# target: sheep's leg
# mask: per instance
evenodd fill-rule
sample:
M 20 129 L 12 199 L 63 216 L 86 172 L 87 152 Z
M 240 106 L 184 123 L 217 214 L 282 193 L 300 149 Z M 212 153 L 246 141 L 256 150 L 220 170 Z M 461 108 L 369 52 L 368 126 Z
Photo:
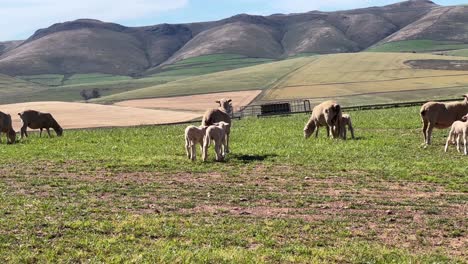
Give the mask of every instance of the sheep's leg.
M 26 138 L 28 136 L 26 132 L 27 126 L 25 125 L 24 124 L 21 128 L 21 139 L 23 139 L 23 136 L 26 135 Z
M 452 130 L 450 130 L 448 137 L 446 141 L 446 142 L 444 150 L 446 152 L 448 151 L 448 147 L 449 143 L 451 140 L 452 134 Z
M 345 140 L 347 139 L 347 132 L 346 127 L 344 127 L 342 133 L 344 141 Z
M 216 161 L 222 161 L 223 157 L 221 151 L 222 142 L 215 141 L 214 145 L 216 156 Z
M 187 158 L 189 159 L 191 158 L 190 147 L 190 143 L 188 138 L 186 136 L 185 143 L 185 147 Z
M 432 131 L 435 125 L 434 123 L 429 123 L 429 124 L 428 128 L 426 132 L 427 132 L 426 144 L 429 145 L 431 144 Z
M 353 126 L 352 125 L 351 121 L 350 119 L 348 127 L 351 134 L 352 139 L 355 139 Z
M 50 129 L 48 128 L 46 128 L 49 138 L 51 138 Z
M 320 126 L 316 126 L 315 133 L 315 137 L 317 138 L 318 137 L 319 127 Z
M 224 151 L 222 152 L 226 153 L 230 153 L 229 146 L 229 134 L 231 133 L 226 133 L 225 136 L 224 145 L 223 143 L 224 147 Z
M 40 128 L 40 137 L 42 137 L 43 128 Z
M 203 161 L 206 161 L 207 159 L 207 155 L 208 149 L 210 142 L 210 140 L 208 136 L 206 136 L 203 143 L 203 148 L 202 157 Z
M 191 160 L 194 161 L 196 160 L 196 144 L 192 144 L 191 147 Z
M 427 136 L 426 132 L 427 134 L 428 122 L 425 120 L 423 120 L 423 126 L 422 131 L 424 139 L 424 144 L 427 144 Z
M 465 130 L 463 134 L 464 140 L 464 155 L 468 155 L 467 146 L 468 136 L 468 132 L 466 131 Z
M 456 144 L 457 150 L 459 153 L 460 151 L 461 153 L 460 148 L 461 134 L 458 134 L 456 140 Z
M 330 126 L 327 125 L 326 127 L 327 131 L 327 138 L 331 137 L 330 136 L 330 129 L 331 131 Z

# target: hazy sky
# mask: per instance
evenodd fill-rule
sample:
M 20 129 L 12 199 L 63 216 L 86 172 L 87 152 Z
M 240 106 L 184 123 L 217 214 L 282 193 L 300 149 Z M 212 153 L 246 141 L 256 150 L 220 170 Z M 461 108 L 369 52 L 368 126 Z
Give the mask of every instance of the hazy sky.
M 80 18 L 91 18 L 109 22 L 113 22 L 128 26 L 152 25 L 162 23 L 179 23 L 217 20 L 241 13 L 264 15 L 276 13 L 284 13 L 305 12 L 313 10 L 330 11 L 373 6 L 380 6 L 398 2 L 391 0 L 237 0 L 233 1 L 213 0 L 82 0 L 0 0 L 0 41 L 24 39 L 33 34 L 35 30 L 47 27 L 55 23 L 73 20 Z M 468 4 L 468 0 L 436 0 L 436 4 L 445 5 Z

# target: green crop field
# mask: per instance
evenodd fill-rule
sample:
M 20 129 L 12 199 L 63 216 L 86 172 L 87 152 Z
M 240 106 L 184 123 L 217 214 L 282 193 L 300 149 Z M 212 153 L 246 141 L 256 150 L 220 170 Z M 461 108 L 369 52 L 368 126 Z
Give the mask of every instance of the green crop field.
M 445 52 L 447 55 L 456 56 L 468 57 L 468 48 L 466 49 L 455 50 L 451 51 Z
M 440 51 L 451 50 L 464 49 L 468 48 L 468 44 L 451 41 L 444 41 L 422 40 L 408 40 L 406 41 L 400 41 L 387 43 L 371 47 L 366 51 L 377 52 L 425 52 Z
M 0 261 L 5 262 L 95 262 L 273 263 L 297 262 L 311 263 L 466 263 L 468 168 L 467 158 L 451 148 L 449 153 L 442 152 L 447 130 L 435 130 L 434 144 L 426 149 L 421 148 L 420 122 L 417 107 L 351 112 L 357 139 L 344 141 L 327 139 L 323 127 L 318 138 L 304 139 L 301 132 L 308 115 L 233 121 L 231 152 L 223 163 L 214 162 L 211 148 L 208 162 L 191 162 L 184 155 L 183 125 L 130 128 L 64 131 L 64 137 L 40 138 L 35 134 L 15 145 L 0 144 L 1 165 L 0 173 Z
M 16 101 L 20 101 L 24 99 L 28 94 L 34 93 L 37 91 L 41 91 L 45 89 L 43 86 L 36 84 L 23 80 L 0 74 L 0 103 L 8 103 L 12 101 L 10 100 Z

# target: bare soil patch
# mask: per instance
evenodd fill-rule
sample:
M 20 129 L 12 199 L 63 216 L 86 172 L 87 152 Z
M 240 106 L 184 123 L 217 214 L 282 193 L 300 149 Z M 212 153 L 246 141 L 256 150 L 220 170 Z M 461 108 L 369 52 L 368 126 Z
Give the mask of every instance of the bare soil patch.
M 166 109 L 187 111 L 191 111 L 199 113 L 203 113 L 207 108 L 214 108 L 218 106 L 215 101 L 222 98 L 228 98 L 232 99 L 234 111 L 240 107 L 248 105 L 261 93 L 261 90 L 254 90 L 252 91 L 228 92 L 186 96 L 171 97 L 147 99 L 129 100 L 116 103 L 115 105 L 140 108 L 161 109 Z
M 178 111 L 145 109 L 129 107 L 104 105 L 85 103 L 79 103 L 50 101 L 48 102 L 35 102 L 0 105 L 0 111 L 11 114 L 13 121 L 13 126 L 16 131 L 23 125 L 17 113 L 30 109 L 46 112 L 50 112 L 63 128 L 67 129 L 78 128 L 116 127 L 125 126 L 151 125 L 156 124 L 163 124 L 187 121 L 200 117 L 200 114 Z

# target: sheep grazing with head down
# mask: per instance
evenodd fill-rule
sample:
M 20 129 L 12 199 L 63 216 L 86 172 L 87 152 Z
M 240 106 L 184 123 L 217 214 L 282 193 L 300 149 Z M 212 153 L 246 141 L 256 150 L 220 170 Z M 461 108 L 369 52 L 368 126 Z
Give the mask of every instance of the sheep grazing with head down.
M 12 126 L 12 122 L 11 115 L 0 112 L 0 143 L 1 141 L 1 133 L 5 133 L 7 138 L 7 144 L 12 144 L 16 142 L 16 133 L 13 128 Z
M 463 139 L 464 147 L 464 152 L 463 150 L 464 155 L 468 155 L 467 147 L 468 137 L 468 114 L 462 117 L 462 121 L 455 121 L 452 125 L 449 133 L 448 136 L 445 147 L 445 152 L 449 151 L 448 150 L 448 146 L 450 141 L 453 142 L 456 140 L 457 151 L 460 152 L 460 143 L 461 139 Z
M 341 106 L 335 101 L 326 101 L 314 107 L 310 118 L 304 128 L 304 136 L 307 140 L 313 133 L 315 130 L 315 137 L 318 137 L 318 130 L 320 126 L 325 126 L 327 130 L 327 136 L 332 135 L 333 139 L 339 137 L 341 128 L 340 124 L 342 115 Z
M 185 145 L 187 156 L 187 157 L 193 161 L 197 160 L 196 159 L 196 146 L 198 143 L 203 151 L 203 143 L 206 131 L 207 126 L 200 126 L 198 127 L 191 125 L 185 129 Z
M 43 129 L 46 129 L 49 137 L 51 137 L 49 129 L 53 128 L 57 135 L 58 136 L 62 136 L 63 132 L 62 128 L 53 117 L 50 113 L 43 113 L 38 111 L 32 110 L 26 110 L 18 114 L 23 121 L 23 125 L 21 128 L 21 139 L 24 135 L 28 136 L 27 131 L 27 127 L 34 129 L 40 129 L 40 136 L 42 136 Z
M 214 146 L 216 155 L 216 161 L 220 161 L 224 160 L 226 153 L 226 133 L 229 129 L 230 124 L 222 121 L 209 126 L 206 131 L 203 143 L 203 161 L 207 160 L 208 153 L 208 149 L 212 141 L 214 142 Z
M 463 95 L 464 101 L 446 103 L 436 102 L 427 102 L 421 107 L 420 114 L 423 122 L 423 126 L 422 130 L 424 137 L 424 143 L 426 146 L 431 144 L 431 138 L 433 127 L 442 129 L 450 127 L 455 121 L 459 120 L 468 113 L 468 94 Z
M 346 140 L 347 138 L 346 126 L 347 126 L 351 134 L 352 139 L 354 139 L 354 130 L 352 124 L 351 118 L 349 114 L 343 113 L 341 119 L 340 126 L 341 124 L 340 132 L 340 136 L 344 139 Z
M 230 124 L 232 123 L 231 119 L 232 111 L 232 100 L 224 98 L 216 101 L 219 105 L 219 107 L 215 109 L 208 109 L 205 113 L 202 120 L 202 126 L 210 126 L 221 121 Z M 226 149 L 226 153 L 230 153 L 229 145 L 230 129 L 230 125 L 225 132 Z

